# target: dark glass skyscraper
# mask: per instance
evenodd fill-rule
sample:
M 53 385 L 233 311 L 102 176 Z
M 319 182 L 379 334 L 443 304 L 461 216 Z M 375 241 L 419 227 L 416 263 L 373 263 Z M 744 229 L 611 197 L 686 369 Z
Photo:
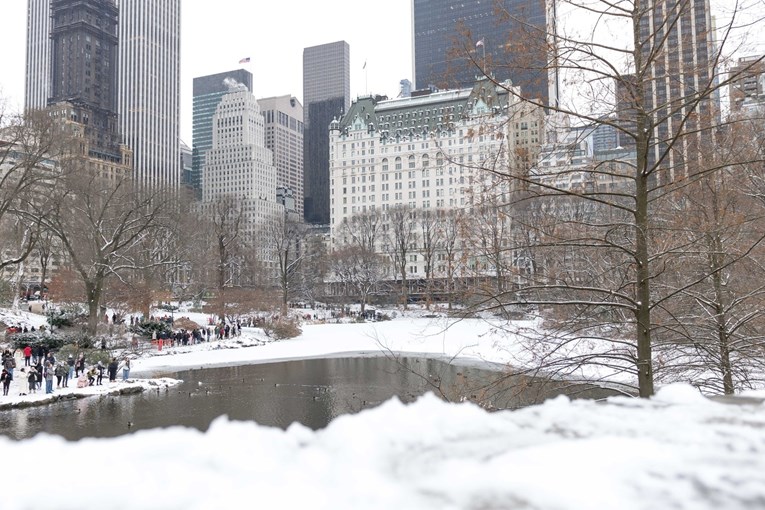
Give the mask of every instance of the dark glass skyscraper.
M 415 86 L 419 89 L 435 86 L 439 88 L 471 87 L 481 73 L 476 63 L 482 64 L 485 59 L 487 69 L 498 80 L 511 79 L 526 97 L 542 99 L 547 105 L 551 94 L 557 96 L 557 80 L 550 77 L 547 67 L 548 60 L 546 35 L 548 30 L 545 0 L 422 0 L 413 0 L 413 41 Z M 475 62 L 465 56 L 466 51 L 470 52 Z M 500 6 L 504 12 L 495 11 Z
M 304 136 L 304 217 L 306 222 L 316 224 L 328 224 L 330 220 L 329 151 L 329 125 L 335 117 L 340 118 L 347 110 L 350 105 L 350 56 L 349 46 L 344 40 L 332 43 L 306 48 L 303 53 Z
M 189 185 L 194 189 L 197 198 L 202 199 L 202 171 L 205 161 L 205 152 L 213 147 L 213 116 L 224 95 L 241 86 L 252 92 L 253 77 L 249 71 L 242 69 L 195 78 L 193 82 L 192 167 Z
M 116 107 L 116 73 L 117 29 L 118 10 L 114 0 L 52 0 L 51 5 L 52 29 L 51 33 L 52 45 L 51 89 L 47 104 L 52 105 L 65 102 L 71 104 L 70 120 L 84 124 L 85 135 L 88 139 L 90 156 L 105 160 L 120 161 L 121 157 Z

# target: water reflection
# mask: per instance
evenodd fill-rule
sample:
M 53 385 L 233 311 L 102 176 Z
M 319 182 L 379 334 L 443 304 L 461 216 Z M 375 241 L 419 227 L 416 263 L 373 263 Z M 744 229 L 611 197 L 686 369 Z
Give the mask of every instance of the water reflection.
M 323 428 L 335 417 L 375 406 L 395 396 L 408 403 L 426 392 L 432 391 L 452 401 L 470 399 L 495 408 L 514 408 L 530 404 L 558 393 L 582 392 L 576 396 L 601 397 L 611 393 L 598 388 L 545 383 L 529 378 L 500 376 L 497 372 L 447 364 L 436 360 L 405 358 L 397 360 L 375 357 L 360 358 L 317 359 L 178 372 L 177 377 L 185 381 L 181 386 L 136 395 L 84 399 L 40 407 L 0 412 L 0 431 L 9 438 L 22 439 L 43 432 L 60 435 L 70 440 L 92 437 L 113 437 L 144 429 L 182 425 L 205 431 L 216 417 L 226 415 L 235 420 L 252 420 L 264 425 L 285 428 L 295 421 L 313 429 Z

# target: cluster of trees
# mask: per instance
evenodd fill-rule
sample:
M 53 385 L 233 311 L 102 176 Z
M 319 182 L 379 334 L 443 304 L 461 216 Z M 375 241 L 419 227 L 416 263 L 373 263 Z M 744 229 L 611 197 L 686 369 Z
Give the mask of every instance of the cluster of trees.
M 573 166 L 555 168 L 484 168 L 515 190 L 499 210 L 511 218 L 509 253 L 521 254 L 533 271 L 520 275 L 519 285 L 497 287 L 482 298 L 482 308 L 498 311 L 519 306 L 534 308 L 546 319 L 546 337 L 528 339 L 528 358 L 536 361 L 536 369 L 564 375 L 578 374 L 584 364 L 596 366 L 602 373 L 627 372 L 633 376 L 640 396 L 652 396 L 656 380 L 687 380 L 708 391 L 730 393 L 765 381 L 763 235 L 765 231 L 762 186 L 765 155 L 762 108 L 744 113 L 723 111 L 729 85 L 762 69 L 762 56 L 736 66 L 738 57 L 747 55 L 746 39 L 763 21 L 752 2 L 736 1 L 723 4 L 714 36 L 701 30 L 705 8 L 699 0 L 656 1 L 630 0 L 560 0 L 555 3 L 557 27 L 540 35 L 540 28 L 528 26 L 497 2 L 497 16 L 528 34 L 513 33 L 507 45 L 515 66 L 524 65 L 517 55 L 546 53 L 545 64 L 530 58 L 525 69 L 546 77 L 553 70 L 567 86 L 559 102 L 544 104 L 533 98 L 519 97 L 575 124 L 615 129 L 622 145 L 634 153 L 633 159 L 605 157 L 589 167 L 590 185 L 572 186 L 566 175 L 583 170 Z M 464 30 L 456 51 L 489 77 L 501 63 L 479 59 L 470 32 Z M 619 186 L 604 186 L 598 182 L 619 182 Z M 544 47 L 525 47 L 537 41 Z
M 299 290 L 311 289 L 322 276 L 321 268 L 311 267 L 309 278 L 303 270 L 317 258 L 318 248 L 306 240 L 306 229 L 285 217 L 262 227 L 256 242 L 244 235 L 243 213 L 235 198 L 225 197 L 202 207 L 182 191 L 137 185 L 129 173 L 107 172 L 82 154 L 82 140 L 43 110 L 19 115 L 0 112 L 0 227 L 3 240 L 0 269 L 11 282 L 16 305 L 31 256 L 42 270 L 40 286 L 47 286 L 57 301 L 86 302 L 89 314 L 88 332 L 95 335 L 104 305 L 148 314 L 151 304 L 176 298 L 206 298 L 221 317 L 257 309 L 271 309 L 285 304 Z M 59 262 L 51 282 L 48 278 L 52 260 Z

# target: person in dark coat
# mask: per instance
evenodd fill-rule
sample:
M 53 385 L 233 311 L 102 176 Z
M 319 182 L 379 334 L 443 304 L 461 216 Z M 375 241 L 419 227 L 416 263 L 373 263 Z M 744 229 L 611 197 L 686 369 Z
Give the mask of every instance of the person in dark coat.
M 42 389 L 43 373 L 42 356 L 38 361 L 37 365 L 35 367 L 36 380 L 37 388 Z
M 108 364 L 107 369 L 109 377 L 109 381 L 111 382 L 115 382 L 118 368 L 119 365 L 116 359 L 117 358 L 112 358 L 111 362 Z
M 4 368 L 0 374 L 0 381 L 3 385 L 3 396 L 7 396 L 8 394 L 10 384 L 13 379 L 12 374 Z
M 97 372 L 96 385 L 102 385 L 102 381 L 105 367 L 104 366 L 100 360 L 99 360 L 96 367 Z
M 28 376 L 27 377 L 28 382 L 28 386 L 30 393 L 34 393 L 36 392 L 37 384 L 37 374 L 35 368 L 31 368 Z

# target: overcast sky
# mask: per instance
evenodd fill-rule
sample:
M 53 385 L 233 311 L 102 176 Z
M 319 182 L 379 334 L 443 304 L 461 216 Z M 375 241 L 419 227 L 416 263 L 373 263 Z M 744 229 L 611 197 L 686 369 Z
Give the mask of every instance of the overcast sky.
M 351 55 L 351 98 L 372 92 L 396 97 L 401 78 L 412 79 L 411 0 L 386 0 L 382 3 L 363 0 L 285 0 L 248 2 L 243 0 L 182 0 L 182 71 L 181 134 L 184 141 L 191 145 L 192 79 L 196 77 L 239 68 L 239 59 L 250 57 L 253 62 L 246 68 L 255 74 L 254 93 L 258 97 L 292 94 L 302 100 L 302 51 L 304 47 L 342 40 L 349 42 Z M 0 98 L 6 97 L 13 109 L 20 110 L 23 106 L 26 16 L 26 0 L 0 0 Z M 712 0 L 719 27 L 729 20 L 731 8 L 745 6 L 746 20 L 737 20 L 737 35 L 743 33 L 746 41 L 736 54 L 756 54 L 765 52 L 764 34 L 762 18 L 765 14 L 765 0 Z M 604 37 L 620 37 L 618 29 L 604 30 L 605 25 L 599 23 L 593 32 Z M 581 27 L 581 20 L 569 18 L 569 25 Z M 738 42 L 727 47 L 738 47 Z
M 302 100 L 302 51 L 304 47 L 344 40 L 350 44 L 351 64 L 351 92 L 353 98 L 371 92 L 394 96 L 398 94 L 399 81 L 404 78 L 412 79 L 411 0 L 386 0 L 382 3 L 354 0 L 291 0 L 256 2 L 237 0 L 182 0 L 182 73 L 181 134 L 185 142 L 191 144 L 192 81 L 194 77 L 240 68 L 239 59 L 251 57 L 251 64 L 245 67 L 254 74 L 254 93 L 258 97 L 292 94 Z M 0 96 L 8 99 L 13 110 L 23 108 L 26 23 L 26 0 L 0 0 Z

